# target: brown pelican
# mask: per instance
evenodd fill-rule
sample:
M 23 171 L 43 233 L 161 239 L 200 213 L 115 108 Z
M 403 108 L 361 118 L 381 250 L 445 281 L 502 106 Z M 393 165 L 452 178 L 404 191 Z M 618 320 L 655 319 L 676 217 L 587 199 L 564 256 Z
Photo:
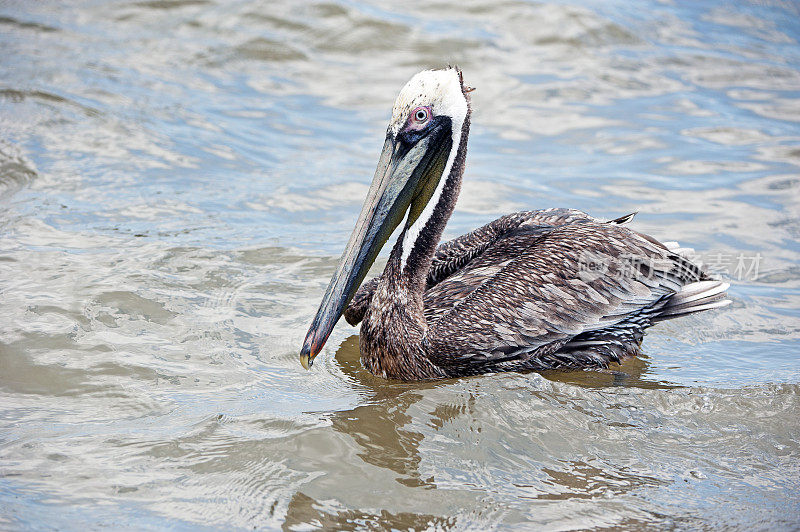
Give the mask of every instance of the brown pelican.
M 471 109 L 469 91 L 458 68 L 418 72 L 403 88 L 396 101 L 375 175 L 355 228 L 304 341 L 300 362 L 308 369 L 342 314 L 352 326 L 361 321 L 360 348 L 362 363 L 372 373 L 387 378 L 406 380 L 432 379 L 512 370 L 603 367 L 637 353 L 646 327 L 658 321 L 726 305 L 726 283 L 713 280 L 681 254 L 681 249 L 621 226 L 634 215 L 604 222 L 574 209 L 552 209 L 508 214 L 470 233 L 438 246 L 440 238 L 457 200 L 465 164 Z M 379 251 L 404 217 L 406 221 L 381 276 L 360 286 Z

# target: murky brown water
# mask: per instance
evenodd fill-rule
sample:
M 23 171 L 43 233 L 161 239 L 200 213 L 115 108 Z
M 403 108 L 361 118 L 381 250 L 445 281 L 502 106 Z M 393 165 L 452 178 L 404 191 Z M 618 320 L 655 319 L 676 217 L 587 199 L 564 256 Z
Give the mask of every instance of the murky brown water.
M 0 1 L 0 444 L 0 529 L 276 529 L 602 529 L 607 528 L 798 529 L 800 515 L 800 10 L 791 2 L 617 2 L 427 1 L 387 7 L 378 2 L 289 2 L 200 0 L 120 1 L 77 0 L 68 2 Z M 732 281 L 732 307 L 659 325 L 645 339 L 645 356 L 608 372 L 494 375 L 424 384 L 400 384 L 377 379 L 360 368 L 356 330 L 340 324 L 311 373 L 299 367 L 298 348 L 347 238 L 373 171 L 393 99 L 404 82 L 421 68 L 457 62 L 477 91 L 465 188 L 446 236 L 453 237 L 511 210 L 570 205 L 604 217 L 640 210 L 635 228 L 695 248 L 701 260 Z

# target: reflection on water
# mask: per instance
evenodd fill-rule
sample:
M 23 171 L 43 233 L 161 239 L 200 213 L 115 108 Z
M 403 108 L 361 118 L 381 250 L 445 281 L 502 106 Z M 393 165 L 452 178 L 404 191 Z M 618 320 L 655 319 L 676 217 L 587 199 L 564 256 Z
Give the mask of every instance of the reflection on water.
M 384 3 L 181 0 L 95 2 L 76 0 L 67 4 L 0 3 L 0 228 L 0 528 L 157 528 L 372 529 L 797 528 L 800 451 L 800 245 L 800 26 L 797 5 L 787 2 L 643 3 L 632 11 L 627 3 L 488 1 Z M 695 248 L 699 260 L 731 280 L 734 303 L 724 311 L 658 324 L 645 339 L 643 356 L 606 371 L 507 374 L 416 384 L 382 381 L 360 367 L 356 330 L 340 325 L 310 373 L 300 369 L 296 353 L 363 200 L 394 96 L 413 72 L 457 62 L 472 86 L 475 111 L 464 190 L 445 237 L 458 235 L 512 210 L 566 205 L 610 217 L 637 210 L 636 229 Z
M 452 529 L 456 523 L 453 517 L 444 517 L 405 512 L 393 514 L 384 510 L 373 513 L 326 506 L 298 491 L 292 498 L 287 511 L 283 529 L 288 530 L 302 529 L 310 523 L 317 527 L 327 530 L 374 529 L 409 530 L 425 530 L 429 529 L 442 530 Z

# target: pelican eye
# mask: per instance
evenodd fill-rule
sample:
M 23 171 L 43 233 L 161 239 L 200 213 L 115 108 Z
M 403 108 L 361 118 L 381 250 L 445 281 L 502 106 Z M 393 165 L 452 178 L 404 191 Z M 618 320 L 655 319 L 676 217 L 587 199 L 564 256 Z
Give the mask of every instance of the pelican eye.
M 417 107 L 412 113 L 412 121 L 416 124 L 425 124 L 430 118 L 430 110 L 425 107 Z

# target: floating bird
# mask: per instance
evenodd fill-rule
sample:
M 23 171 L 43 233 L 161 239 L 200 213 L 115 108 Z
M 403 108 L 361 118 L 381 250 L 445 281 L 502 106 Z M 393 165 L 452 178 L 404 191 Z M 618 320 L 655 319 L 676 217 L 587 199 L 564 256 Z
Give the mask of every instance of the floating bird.
M 511 213 L 454 240 L 438 245 L 445 225 L 455 206 L 464 171 L 471 112 L 470 91 L 457 68 L 419 72 L 404 86 L 396 100 L 377 169 L 359 218 L 304 341 L 300 356 L 303 367 L 310 367 L 342 314 L 352 326 L 361 322 L 360 351 L 363 366 L 377 376 L 408 381 L 444 378 L 503 371 L 600 368 L 637 354 L 646 328 L 656 322 L 726 305 L 726 283 L 712 279 L 682 254 L 676 243 L 663 243 L 623 226 L 633 215 L 605 222 L 576 210 L 562 208 Z M 381 276 L 360 286 L 383 245 L 404 218 L 405 223 Z

